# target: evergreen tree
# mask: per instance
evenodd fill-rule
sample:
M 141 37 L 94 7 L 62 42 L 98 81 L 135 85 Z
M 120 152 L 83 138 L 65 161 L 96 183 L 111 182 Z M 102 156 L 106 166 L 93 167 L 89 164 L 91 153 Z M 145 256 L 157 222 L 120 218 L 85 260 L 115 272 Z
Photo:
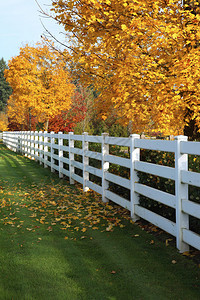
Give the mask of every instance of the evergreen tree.
M 9 84 L 6 80 L 4 76 L 4 70 L 8 68 L 6 63 L 4 59 L 0 59 L 0 111 L 2 111 L 7 103 L 7 101 L 9 97 L 12 93 L 12 89 Z

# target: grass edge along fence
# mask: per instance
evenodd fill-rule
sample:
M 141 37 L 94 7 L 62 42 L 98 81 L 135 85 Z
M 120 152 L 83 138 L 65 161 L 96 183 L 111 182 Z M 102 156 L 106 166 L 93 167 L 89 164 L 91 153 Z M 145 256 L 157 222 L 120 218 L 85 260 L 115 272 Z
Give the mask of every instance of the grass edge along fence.
M 59 134 L 45 132 L 21 131 L 19 132 L 3 132 L 3 142 L 7 147 L 13 151 L 21 153 L 26 156 L 39 162 L 46 167 L 50 167 L 52 172 L 58 171 L 61 179 L 64 175 L 70 178 L 70 185 L 76 181 L 82 184 L 85 193 L 89 188 L 102 195 L 102 201 L 106 202 L 110 200 L 129 210 L 134 221 L 138 220 L 141 217 L 165 231 L 176 237 L 176 245 L 180 252 L 188 251 L 190 246 L 200 250 L 200 235 L 189 229 L 189 215 L 200 220 L 200 204 L 194 202 L 188 199 L 188 185 L 200 188 L 200 173 L 188 171 L 188 155 L 200 155 L 200 142 L 188 142 L 186 136 L 177 136 L 174 141 L 162 140 L 148 140 L 140 139 L 140 135 L 134 134 L 128 138 L 110 137 L 105 132 L 100 136 L 91 136 L 86 133 L 82 135 L 74 135 L 72 131 L 68 134 L 58 133 Z M 141 149 L 174 153 L 175 159 L 175 167 L 170 167 L 153 163 L 140 161 L 140 152 Z M 138 172 L 149 174 L 175 181 L 175 195 L 151 187 L 143 183 L 139 183 Z M 140 205 L 139 199 L 140 195 L 144 196 L 175 209 L 175 222 L 172 221 Z M 128 147 L 130 153 L 129 158 L 126 158 L 110 154 L 108 149 L 112 146 L 117 146 Z M 129 178 L 122 177 L 109 172 L 109 165 L 111 164 L 122 166 L 130 170 Z M 109 182 L 130 190 L 130 201 L 112 191 L 109 190 Z M 98 143 L 102 149 L 98 152 L 89 150 L 89 143 Z M 101 168 L 89 165 L 90 158 L 100 162 Z M 98 184 L 91 180 L 91 174 L 101 179 L 101 184 Z M 75 156 L 81 156 L 82 160 L 76 161 Z M 81 170 L 81 174 L 76 172 L 77 169 Z M 79 146 L 75 146 L 78 141 Z

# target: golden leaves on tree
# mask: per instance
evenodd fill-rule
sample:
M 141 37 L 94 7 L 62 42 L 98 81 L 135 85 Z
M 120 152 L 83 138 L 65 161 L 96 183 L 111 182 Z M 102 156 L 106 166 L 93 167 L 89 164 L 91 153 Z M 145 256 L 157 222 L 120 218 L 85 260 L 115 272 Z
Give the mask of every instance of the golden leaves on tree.
M 9 61 L 9 69 L 4 72 L 7 80 L 13 89 L 13 93 L 8 102 L 8 115 L 18 123 L 25 124 L 27 119 L 27 115 L 37 116 L 38 121 L 44 123 L 48 124 L 49 118 L 69 109 L 71 103 L 71 99 L 74 92 L 74 86 L 71 82 L 66 66 L 66 63 L 61 55 L 56 51 L 54 51 L 45 45 L 39 44 L 33 47 L 27 45 L 20 49 L 20 54 Z
M 160 131 L 166 134 L 181 134 L 185 125 L 189 120 L 185 117 L 189 109 L 199 126 L 200 124 L 199 104 L 200 94 L 200 83 L 199 79 L 200 69 L 200 48 L 198 47 L 200 34 L 199 32 L 200 18 L 198 13 L 195 14 L 181 6 L 181 1 L 157 1 L 149 0 L 145 1 L 117 0 L 85 0 L 79 1 L 67 0 L 54 0 L 52 11 L 57 21 L 64 26 L 66 37 L 70 37 L 71 60 L 82 81 L 93 86 L 100 93 L 96 101 L 96 106 L 104 119 L 113 110 L 121 123 L 127 125 L 132 121 L 133 132 L 150 131 Z

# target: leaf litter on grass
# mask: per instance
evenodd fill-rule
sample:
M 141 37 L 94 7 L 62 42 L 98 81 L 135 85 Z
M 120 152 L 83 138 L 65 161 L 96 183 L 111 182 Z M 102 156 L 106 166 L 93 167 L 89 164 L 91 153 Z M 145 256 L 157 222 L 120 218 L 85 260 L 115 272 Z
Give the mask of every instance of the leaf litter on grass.
M 117 227 L 123 228 L 127 222 L 134 223 L 131 219 L 129 211 L 111 202 L 103 203 L 100 195 L 92 191 L 84 193 L 79 185 L 71 186 L 60 183 L 56 185 L 53 181 L 48 184 L 42 182 L 39 184 L 33 184 L 28 187 L 23 187 L 23 182 L 19 182 L 18 185 L 12 185 L 12 190 L 9 190 L 8 182 L 0 181 L 0 223 L 9 226 L 15 227 L 19 230 L 26 230 L 26 232 L 34 232 L 42 226 L 50 233 L 58 228 L 62 231 L 63 237 L 66 241 L 69 237 L 77 241 L 77 237 L 81 239 L 91 238 L 89 230 L 99 230 L 102 232 L 111 232 Z M 137 225 L 146 231 L 152 233 L 160 234 L 164 231 L 153 225 L 144 223 L 140 221 Z M 170 237 L 165 240 L 166 247 L 173 241 Z M 184 256 L 193 257 L 193 251 L 190 251 Z M 29 221 L 23 219 L 23 215 L 28 217 Z M 8 190 L 2 187 L 8 185 Z M 149 244 L 154 245 L 154 239 Z M 139 237 L 137 233 L 134 237 Z M 199 256 L 199 252 L 195 257 Z
M 127 220 L 131 221 L 128 211 L 114 204 L 102 202 L 101 197 L 91 190 L 85 194 L 77 184 L 74 188 L 68 185 L 50 183 L 52 184 L 46 184 L 42 183 L 38 185 L 33 185 L 23 190 L 22 183 L 11 192 L 4 191 L 1 195 L 0 207 L 2 212 L 1 221 L 5 225 L 11 225 L 19 229 L 23 228 L 27 231 L 33 232 L 42 226 L 46 226 L 46 229 L 49 233 L 53 231 L 56 224 L 64 233 L 64 238 L 67 239 L 67 231 L 71 234 L 76 233 L 80 233 L 80 238 L 82 239 L 87 237 L 86 235 L 89 229 L 109 232 L 114 230 L 115 227 L 123 228 L 125 226 L 124 221 Z M 22 213 L 30 217 L 30 222 L 25 222 L 18 217 Z M 13 198 L 12 199 L 8 198 L 8 195 Z

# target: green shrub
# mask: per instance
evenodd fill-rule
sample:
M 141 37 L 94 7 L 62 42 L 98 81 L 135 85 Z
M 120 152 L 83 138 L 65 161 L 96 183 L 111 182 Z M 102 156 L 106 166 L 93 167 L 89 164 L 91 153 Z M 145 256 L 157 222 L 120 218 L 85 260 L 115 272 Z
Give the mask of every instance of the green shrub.
M 139 180 L 140 183 L 144 184 L 162 191 L 175 195 L 175 183 L 173 180 L 167 179 L 142 172 L 138 172 Z M 153 163 L 163 165 L 170 167 L 175 167 L 175 158 L 173 153 L 160 152 L 160 151 L 141 150 L 141 161 L 144 161 Z M 175 213 L 175 209 L 143 196 L 140 196 L 140 205 L 166 218 L 175 222 L 176 220 Z M 200 172 L 200 157 L 192 156 L 189 155 L 188 162 L 189 166 L 189 170 L 197 172 Z M 200 189 L 193 186 L 189 186 L 189 199 L 195 202 L 200 203 Z M 200 220 L 190 216 L 189 219 L 190 225 L 190 229 L 200 234 Z

